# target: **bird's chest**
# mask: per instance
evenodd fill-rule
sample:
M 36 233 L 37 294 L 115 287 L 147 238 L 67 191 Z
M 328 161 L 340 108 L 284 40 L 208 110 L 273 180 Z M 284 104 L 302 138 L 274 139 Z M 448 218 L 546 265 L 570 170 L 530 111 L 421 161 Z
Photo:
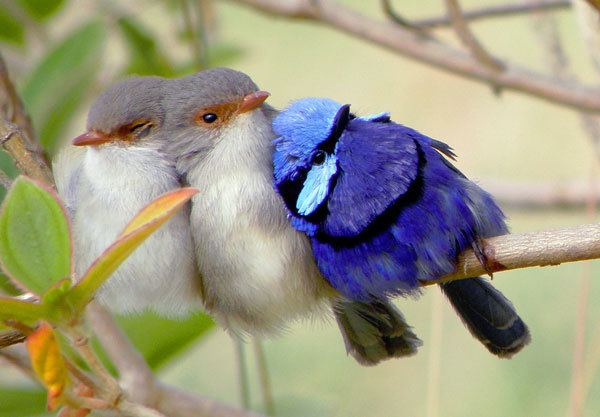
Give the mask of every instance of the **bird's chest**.
M 204 279 L 204 287 L 208 305 L 217 315 L 222 317 L 225 325 L 231 325 L 252 332 L 267 332 L 280 328 L 285 320 L 312 309 L 320 297 L 323 284 L 314 264 L 307 240 L 293 229 L 287 221 L 284 209 L 274 190 L 268 177 L 251 170 L 240 170 L 206 181 L 189 181 L 201 190 L 192 203 L 192 225 L 197 251 L 197 261 Z

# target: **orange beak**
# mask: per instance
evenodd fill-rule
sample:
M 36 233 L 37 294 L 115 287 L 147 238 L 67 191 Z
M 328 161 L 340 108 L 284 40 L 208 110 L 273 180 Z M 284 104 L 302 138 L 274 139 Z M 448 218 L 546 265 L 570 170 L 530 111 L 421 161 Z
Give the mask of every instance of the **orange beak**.
M 257 91 L 247 95 L 243 98 L 242 103 L 238 110 L 239 114 L 243 113 L 248 112 L 257 108 L 270 96 L 270 93 L 263 91 Z
M 76 146 L 80 146 L 97 145 L 105 143 L 112 141 L 111 137 L 103 133 L 95 131 L 89 131 L 73 139 L 72 144 Z

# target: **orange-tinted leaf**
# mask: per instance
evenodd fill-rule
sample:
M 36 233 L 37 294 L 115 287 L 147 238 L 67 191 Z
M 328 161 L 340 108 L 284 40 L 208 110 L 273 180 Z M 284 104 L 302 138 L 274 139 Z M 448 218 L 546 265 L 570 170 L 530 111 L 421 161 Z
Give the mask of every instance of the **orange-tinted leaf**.
M 33 333 L 28 336 L 26 343 L 33 369 L 40 380 L 46 388 L 48 392 L 48 409 L 53 410 L 58 406 L 62 404 L 62 395 L 68 382 L 68 371 L 52 328 L 48 323 L 43 322 Z
M 98 289 L 127 257 L 148 237 L 179 210 L 198 191 L 193 188 L 185 188 L 166 193 L 156 199 L 138 213 L 126 227 L 117 240 L 102 253 L 92 264 L 81 279 L 72 289 L 69 295 L 69 301 L 76 311 L 82 311 L 92 298 Z
M 122 237 L 162 217 L 167 213 L 173 212 L 177 210 L 182 206 L 198 192 L 197 188 L 188 187 L 186 188 L 182 188 L 162 195 L 145 207 L 133 218 L 120 235 Z

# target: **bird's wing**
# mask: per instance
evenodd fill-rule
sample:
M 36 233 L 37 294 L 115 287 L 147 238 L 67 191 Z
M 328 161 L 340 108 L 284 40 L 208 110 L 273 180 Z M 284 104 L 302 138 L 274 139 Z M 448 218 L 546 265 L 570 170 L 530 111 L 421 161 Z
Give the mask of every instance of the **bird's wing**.
M 349 122 L 349 126 L 340 138 L 336 151 L 339 169 L 336 181 L 327 204 L 328 213 L 323 222 L 321 230 L 324 234 L 335 238 L 352 237 L 361 233 L 388 209 L 409 192 L 418 175 L 419 165 L 419 154 L 415 140 L 408 134 L 406 129 L 393 123 L 373 123 L 356 119 Z
M 64 204 L 71 219 L 76 208 L 77 194 L 81 168 L 85 152 L 85 148 L 69 145 L 65 145 L 54 158 L 52 164 L 54 176 L 58 193 Z

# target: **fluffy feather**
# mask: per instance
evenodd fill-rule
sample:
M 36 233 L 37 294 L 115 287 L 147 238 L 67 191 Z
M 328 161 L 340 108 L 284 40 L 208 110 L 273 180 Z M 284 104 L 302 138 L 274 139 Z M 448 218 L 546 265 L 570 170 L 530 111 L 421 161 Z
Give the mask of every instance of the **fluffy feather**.
M 418 294 L 420 281 L 436 278 L 454 271 L 457 255 L 480 239 L 506 233 L 507 229 L 502 212 L 490 195 L 469 180 L 443 156 L 454 158 L 451 148 L 412 129 L 392 122 L 387 113 L 357 118 L 349 113 L 348 106 L 334 105 L 330 99 L 302 99 L 293 103 L 276 118 L 273 125 L 278 137 L 275 141 L 274 173 L 276 187 L 286 202 L 293 227 L 309 236 L 318 267 L 334 288 L 350 300 L 372 302 L 394 295 Z M 472 333 L 494 353 L 505 352 L 509 344 L 512 353 L 523 347 L 530 340 L 528 331 L 510 303 L 486 282 L 481 280 L 459 285 L 450 285 L 444 289 Z M 303 179 L 314 169 L 314 156 L 318 149 L 327 149 L 327 158 L 337 159 L 337 170 L 327 195 L 320 199 L 319 209 L 309 213 L 298 211 L 295 206 L 299 196 L 314 192 L 316 185 Z M 500 310 L 509 319 L 496 324 L 495 317 Z M 482 308 L 489 300 L 496 306 L 493 312 Z

